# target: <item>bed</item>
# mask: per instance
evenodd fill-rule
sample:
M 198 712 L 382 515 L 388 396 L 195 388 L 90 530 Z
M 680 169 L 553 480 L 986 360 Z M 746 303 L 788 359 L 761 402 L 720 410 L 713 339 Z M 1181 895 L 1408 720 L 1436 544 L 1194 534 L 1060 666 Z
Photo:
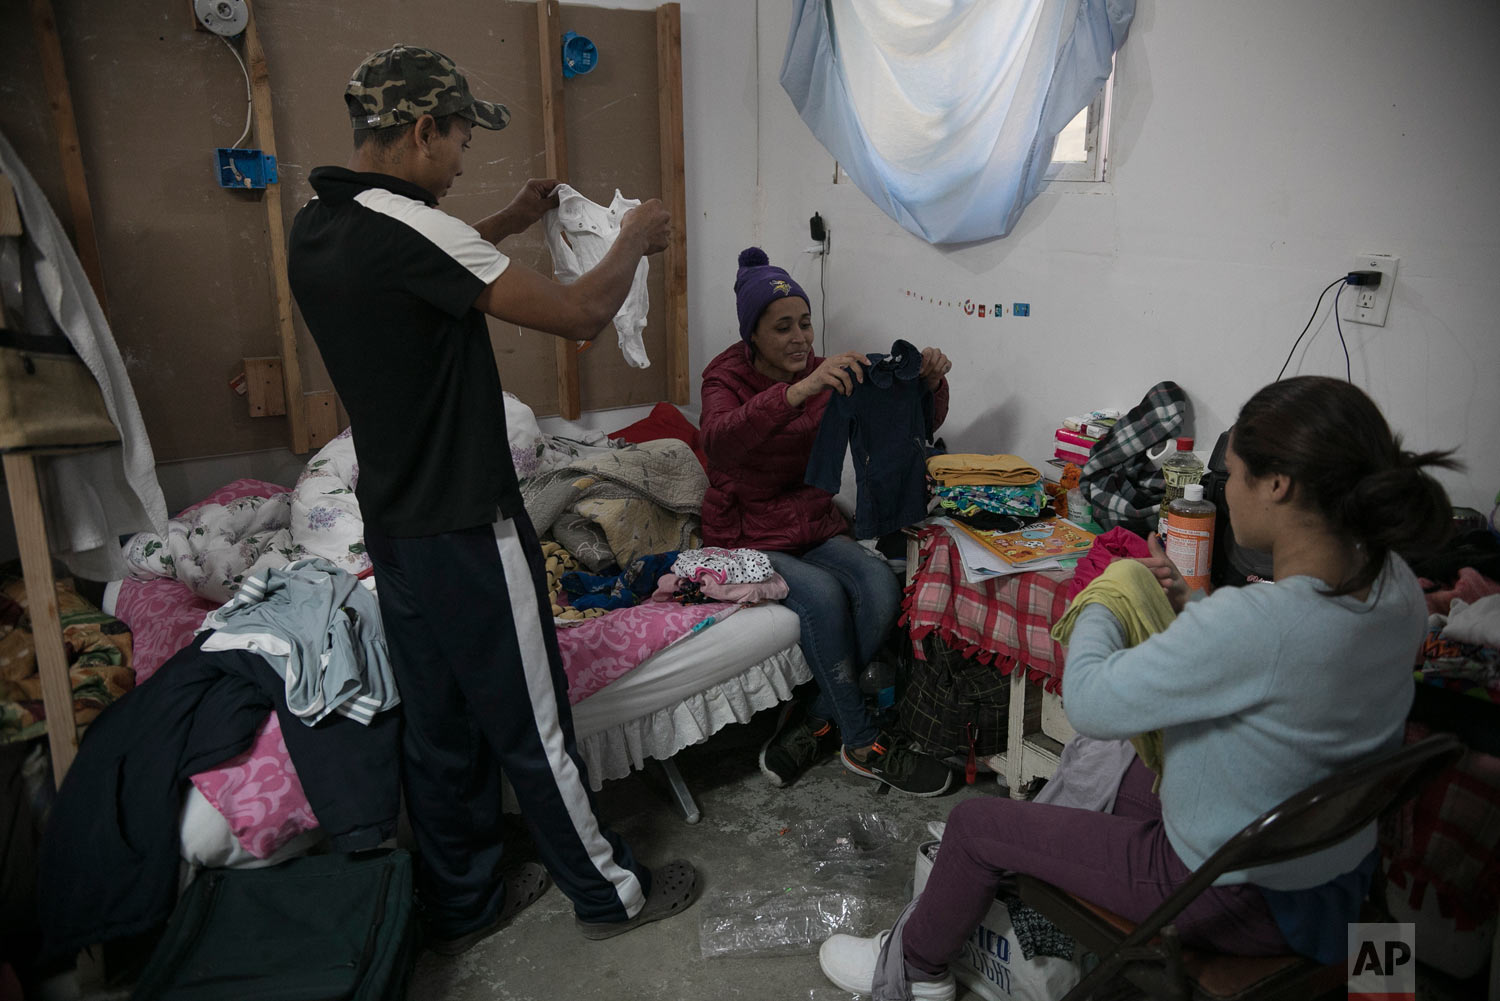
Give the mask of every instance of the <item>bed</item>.
M 812 675 L 798 646 L 798 616 L 778 603 L 749 607 L 666 603 L 616 611 L 560 632 L 579 749 L 594 788 L 659 761 L 687 821 L 698 820 L 697 807 L 670 760 L 675 753 L 786 699 Z M 228 484 L 179 516 L 172 538 L 130 542 L 127 563 L 155 568 L 157 577 L 114 582 L 106 589 L 104 607 L 133 629 L 137 680 L 144 681 L 190 640 L 205 616 L 250 571 L 312 554 L 335 560 L 352 573 L 369 574 L 348 482 L 357 474 L 348 440 L 336 440 L 311 460 L 295 488 L 244 479 Z M 318 839 L 317 824 L 286 750 L 275 714 L 270 714 L 247 751 L 216 768 L 194 775 L 180 815 L 181 852 L 188 863 L 212 867 L 268 865 L 303 852 Z M 639 533 L 639 504 L 625 500 L 613 520 Z M 571 494 L 607 513 L 616 500 L 573 489 Z

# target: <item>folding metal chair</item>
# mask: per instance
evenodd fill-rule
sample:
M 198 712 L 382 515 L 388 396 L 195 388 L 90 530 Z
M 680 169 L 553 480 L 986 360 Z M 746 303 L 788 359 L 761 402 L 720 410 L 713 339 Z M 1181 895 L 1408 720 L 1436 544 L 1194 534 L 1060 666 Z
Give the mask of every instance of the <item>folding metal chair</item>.
M 1182 947 L 1172 921 L 1223 873 L 1292 860 L 1338 844 L 1417 792 L 1424 783 L 1462 756 L 1465 746 L 1452 734 L 1435 734 L 1420 741 L 1374 757 L 1299 792 L 1246 826 L 1204 862 L 1187 880 L 1138 925 L 1042 881 L 1021 874 L 1018 879 L 1020 897 L 1101 958 L 1099 963 L 1062 1001 L 1115 996 L 1106 991 L 1121 978 L 1159 1001 L 1309 1001 L 1346 983 L 1345 964 L 1325 965 L 1299 955 L 1252 957 L 1200 952 Z

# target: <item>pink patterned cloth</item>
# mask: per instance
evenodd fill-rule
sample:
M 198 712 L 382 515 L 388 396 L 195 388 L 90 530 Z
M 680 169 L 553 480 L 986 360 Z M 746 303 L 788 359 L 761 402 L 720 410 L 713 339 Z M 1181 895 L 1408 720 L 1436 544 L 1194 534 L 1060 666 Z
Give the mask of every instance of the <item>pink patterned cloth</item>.
M 194 775 L 191 782 L 226 819 L 237 841 L 252 855 L 264 859 L 299 834 L 318 826 L 285 745 L 277 715 L 271 712 L 256 733 L 250 749 L 217 767 Z M 720 620 L 738 609 L 736 604 L 711 603 L 698 605 L 650 604 L 615 611 L 559 632 L 559 644 L 569 684 L 569 704 L 578 703 L 678 639 L 690 634 L 709 619 Z M 115 605 L 115 616 L 132 627 L 137 684 L 153 675 L 167 659 L 190 643 L 205 615 L 218 606 L 175 579 L 164 578 L 147 581 L 124 580 Z M 245 496 L 272 496 L 288 488 L 244 478 L 230 483 L 199 503 L 225 504 Z
M 569 705 L 576 704 L 635 667 L 679 638 L 690 634 L 710 619 L 721 620 L 739 608 L 738 604 L 716 603 L 685 605 L 663 602 L 652 602 L 614 610 L 606 615 L 558 630 L 558 641 L 569 685 Z

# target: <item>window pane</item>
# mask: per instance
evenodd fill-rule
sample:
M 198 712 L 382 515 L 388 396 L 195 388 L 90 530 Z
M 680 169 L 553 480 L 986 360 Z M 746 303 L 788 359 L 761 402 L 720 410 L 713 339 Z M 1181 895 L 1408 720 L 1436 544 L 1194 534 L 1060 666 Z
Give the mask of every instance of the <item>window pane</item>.
M 1086 162 L 1088 157 L 1086 146 L 1086 138 L 1089 110 L 1086 106 L 1058 135 L 1054 149 L 1053 162 Z

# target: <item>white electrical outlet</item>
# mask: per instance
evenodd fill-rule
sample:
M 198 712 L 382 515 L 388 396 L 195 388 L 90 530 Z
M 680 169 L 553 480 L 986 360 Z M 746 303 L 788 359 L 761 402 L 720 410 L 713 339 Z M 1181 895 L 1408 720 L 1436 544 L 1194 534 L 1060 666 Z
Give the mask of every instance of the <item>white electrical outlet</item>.
M 1380 285 L 1373 288 L 1365 286 L 1352 286 L 1344 288 L 1340 300 L 1342 320 L 1384 327 L 1400 258 L 1382 254 L 1365 254 L 1356 258 L 1350 271 L 1378 271 L 1383 276 Z

